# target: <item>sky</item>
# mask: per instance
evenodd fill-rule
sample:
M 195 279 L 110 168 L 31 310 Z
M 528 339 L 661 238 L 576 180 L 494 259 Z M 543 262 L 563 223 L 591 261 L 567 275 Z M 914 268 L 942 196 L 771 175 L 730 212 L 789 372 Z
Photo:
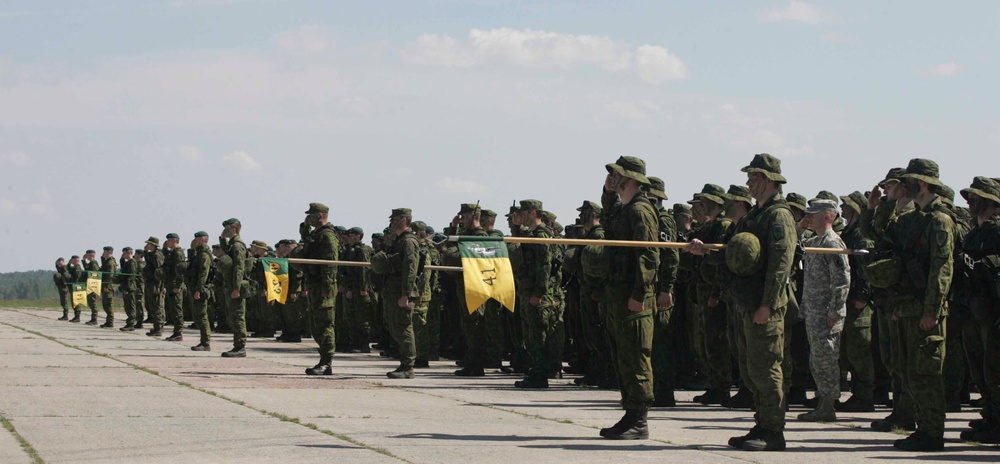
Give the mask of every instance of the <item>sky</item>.
M 626 154 L 645 159 L 648 174 L 664 178 L 670 204 L 686 201 L 706 183 L 743 184 L 747 177 L 739 171 L 759 152 L 780 157 L 788 191 L 812 197 L 824 188 L 840 195 L 870 189 L 888 170 L 916 157 L 936 159 L 944 182 L 960 191 L 977 175 L 1000 177 L 1000 3 L 993 1 L 580 1 L 413 1 L 152 0 L 92 1 L 6 0 L 0 4 L 0 272 L 51 268 L 55 259 L 103 247 L 141 246 L 147 237 L 178 233 L 185 245 L 199 229 L 217 237 L 225 218 L 241 218 L 245 241 L 295 238 L 309 202 L 327 203 L 333 224 L 381 231 L 392 208 L 411 207 L 415 218 L 441 231 L 464 203 L 478 203 L 503 215 L 514 200 L 538 199 L 565 224 L 572 224 L 583 200 L 599 201 L 607 164 Z

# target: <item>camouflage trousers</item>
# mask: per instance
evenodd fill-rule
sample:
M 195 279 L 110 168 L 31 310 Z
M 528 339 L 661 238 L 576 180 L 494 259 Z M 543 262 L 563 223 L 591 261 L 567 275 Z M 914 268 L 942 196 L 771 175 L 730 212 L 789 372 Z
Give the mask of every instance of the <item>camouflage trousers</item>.
M 162 327 L 165 322 L 165 314 L 162 302 L 161 294 L 157 291 L 155 287 L 147 286 L 144 292 L 145 306 L 154 329 Z M 228 300 L 228 295 L 225 296 Z
M 653 338 L 651 348 L 651 366 L 654 380 L 653 384 L 654 398 L 661 395 L 672 396 L 676 387 L 677 367 L 677 353 L 672 349 L 675 343 L 675 330 L 671 322 L 673 307 L 659 307 L 653 319 Z
M 457 296 L 458 301 L 460 301 L 459 310 L 461 313 L 461 328 L 466 344 L 465 361 L 467 366 L 475 368 L 481 368 L 485 365 L 486 359 L 488 339 L 485 324 L 485 305 L 481 306 L 469 314 L 464 293 L 464 289 L 460 286 L 458 290 L 460 292 Z
M 860 310 L 849 307 L 841 339 L 840 365 L 843 371 L 851 372 L 852 388 L 852 397 L 867 400 L 873 399 L 873 393 L 875 386 L 874 363 L 872 355 L 872 309 L 869 305 Z
M 651 360 L 654 331 L 655 296 L 650 295 L 643 301 L 643 311 L 634 313 L 629 310 L 628 306 L 631 290 L 628 285 L 618 285 L 607 288 L 607 297 L 605 303 L 608 330 L 611 337 L 611 349 L 621 394 L 623 407 L 627 410 L 648 410 L 654 399 L 654 376 Z
M 506 344 L 507 339 L 503 319 L 503 312 L 506 311 L 500 303 L 492 299 L 484 303 L 484 330 L 486 338 L 485 357 L 487 366 L 499 367 L 505 354 L 507 353 Z
M 126 326 L 134 326 L 136 322 L 136 307 L 138 303 L 139 295 L 133 291 L 131 292 L 122 292 L 124 311 L 126 315 Z
M 241 349 L 245 348 L 247 336 L 245 298 L 240 297 L 235 299 L 230 297 L 231 293 L 231 289 L 224 289 L 222 299 L 227 317 L 229 327 L 233 334 L 234 349 Z
M 944 362 L 946 352 L 946 317 L 940 318 L 937 326 L 928 331 L 922 330 L 919 326 L 920 317 L 899 317 L 895 322 L 899 336 L 895 339 L 898 355 L 896 366 L 900 371 L 904 388 L 910 397 L 918 428 L 934 438 L 943 438 L 946 405 L 943 376 Z
M 69 292 L 65 288 L 58 289 L 59 294 L 60 304 L 63 311 L 63 316 L 68 318 L 70 300 L 69 299 Z
M 914 421 L 915 410 L 902 378 L 902 372 L 904 364 L 897 341 L 901 336 L 897 322 L 892 319 L 891 315 L 893 310 L 891 305 L 887 304 L 875 310 L 879 321 L 880 339 L 880 351 L 885 365 L 892 377 L 893 395 L 893 412 L 900 421 Z
M 727 305 L 720 300 L 717 305 L 713 307 L 706 304 L 701 307 L 702 319 L 702 332 L 698 337 L 701 342 L 702 364 L 709 382 L 709 388 L 729 390 L 732 384 L 732 356 L 727 343 Z
M 526 350 L 530 361 L 528 376 L 535 378 L 547 378 L 548 374 L 557 366 L 561 366 L 561 358 L 564 341 L 561 336 L 565 334 L 561 329 L 563 322 L 563 309 L 558 301 L 553 296 L 547 295 L 541 299 L 541 303 L 537 306 L 531 306 L 530 301 L 530 293 L 520 295 L 522 312 L 521 316 Z
M 185 286 L 181 285 L 176 291 L 172 290 L 168 290 L 165 296 L 164 300 L 165 311 L 167 316 L 168 322 L 174 325 L 174 332 L 177 333 L 181 332 L 184 323 L 183 308 L 184 295 L 186 291 Z M 164 287 L 170 288 L 168 285 Z
M 817 397 L 832 397 L 838 400 L 841 394 L 840 387 L 840 368 L 839 363 L 841 334 L 839 330 L 835 332 L 829 327 L 826 314 L 810 314 L 805 315 L 805 323 L 810 351 L 810 370 L 816 384 Z
M 431 345 L 429 325 L 429 301 L 424 301 L 413 309 L 412 321 L 413 325 L 415 350 L 415 359 L 428 360 L 430 353 Z
M 308 292 L 308 304 L 307 315 L 311 334 L 318 347 L 318 351 L 322 360 L 331 361 L 336 351 L 336 312 L 337 290 L 335 286 L 329 288 L 323 285 L 307 284 L 306 288 Z M 328 296 L 323 296 L 324 292 Z
M 372 301 L 370 296 L 361 296 L 357 290 L 353 290 L 349 299 L 346 294 L 343 299 L 344 307 L 344 321 L 346 325 L 347 340 L 354 348 L 362 348 L 367 347 L 371 340 L 373 321 L 374 316 L 371 305 Z
M 747 386 L 753 394 L 756 411 L 755 418 L 756 424 L 769 431 L 782 432 L 785 426 L 783 361 L 785 361 L 785 324 L 786 308 L 776 308 L 771 310 L 771 316 L 765 324 L 755 324 L 752 317 L 757 308 L 740 308 L 739 317 L 743 332 L 741 342 L 746 361 L 740 365 L 741 375 L 747 382 Z
M 416 357 L 416 342 L 414 332 L 413 316 L 414 310 L 408 307 L 400 307 L 398 302 L 401 296 L 393 293 L 384 291 L 381 296 L 383 300 L 383 310 L 386 321 L 386 325 L 392 337 L 396 341 L 399 353 L 400 366 L 404 368 L 412 368 Z
M 200 344 L 209 346 L 211 337 L 211 327 L 208 312 L 208 295 L 204 293 L 200 292 L 197 299 L 191 294 L 193 322 L 199 330 L 200 334 Z
M 114 321 L 114 311 L 113 307 L 114 297 L 114 289 L 110 287 L 102 288 L 102 307 L 105 313 L 106 318 L 106 322 L 110 323 Z
M 587 374 L 595 381 L 610 384 L 614 374 L 614 369 L 612 365 L 612 360 L 603 308 L 597 300 L 585 295 L 581 299 L 580 310 L 581 322 L 583 333 L 583 340 L 588 352 L 588 359 Z M 672 357 L 672 349 L 668 348 L 668 351 Z
M 93 293 L 87 293 L 87 304 L 91 312 L 91 318 L 95 321 L 97 318 L 98 311 L 97 308 L 97 303 L 99 296 Z
M 1000 327 L 996 321 L 975 321 L 968 324 L 963 330 L 964 345 L 972 376 L 982 395 L 982 416 L 995 423 L 1000 421 Z

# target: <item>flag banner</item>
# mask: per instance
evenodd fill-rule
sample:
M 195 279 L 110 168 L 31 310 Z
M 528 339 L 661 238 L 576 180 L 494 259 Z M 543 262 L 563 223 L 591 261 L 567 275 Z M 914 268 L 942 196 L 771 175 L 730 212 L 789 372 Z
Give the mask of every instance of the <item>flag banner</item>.
M 261 258 L 267 285 L 267 301 L 270 302 L 277 300 L 280 304 L 285 304 L 287 299 L 289 279 L 288 272 L 288 260 L 284 258 Z
M 86 299 L 88 291 L 87 285 L 83 283 L 71 283 L 70 288 L 72 296 L 72 307 L 75 309 L 79 307 L 86 306 L 87 302 Z
M 501 237 L 462 236 L 457 239 L 461 257 L 466 296 L 467 308 L 470 314 L 491 298 L 499 302 L 513 313 L 515 306 L 515 289 L 513 273 L 506 245 Z
M 102 282 L 101 273 L 97 271 L 88 271 L 87 273 L 86 290 L 88 294 L 100 295 L 101 291 L 101 284 Z

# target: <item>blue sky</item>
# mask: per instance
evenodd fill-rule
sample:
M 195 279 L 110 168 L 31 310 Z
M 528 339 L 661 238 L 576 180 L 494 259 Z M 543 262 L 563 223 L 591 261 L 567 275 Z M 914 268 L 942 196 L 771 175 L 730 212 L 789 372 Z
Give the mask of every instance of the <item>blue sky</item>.
M 725 186 L 746 181 L 739 170 L 758 152 L 780 156 L 791 190 L 811 196 L 823 188 L 842 194 L 869 188 L 889 169 L 917 156 L 938 160 L 944 181 L 959 190 L 976 175 L 999 176 L 1000 121 L 995 86 L 1000 76 L 1000 6 L 994 2 L 906 2 L 898 1 L 590 2 L 422 1 L 388 2 L 169 0 L 84 2 L 7 1 L 0 4 L 0 233 L 4 255 L 0 271 L 48 268 L 54 259 L 105 245 L 136 246 L 149 236 L 178 232 L 186 242 L 197 229 L 216 234 L 227 217 L 241 217 L 247 240 L 293 238 L 309 201 L 329 203 L 335 223 L 376 231 L 393 207 L 411 207 L 417 217 L 441 229 L 462 203 L 477 201 L 502 213 L 514 199 L 537 198 L 569 224 L 583 199 L 597 200 L 607 163 L 626 153 L 646 159 L 649 173 L 666 179 L 670 202 L 685 201 L 707 181 Z

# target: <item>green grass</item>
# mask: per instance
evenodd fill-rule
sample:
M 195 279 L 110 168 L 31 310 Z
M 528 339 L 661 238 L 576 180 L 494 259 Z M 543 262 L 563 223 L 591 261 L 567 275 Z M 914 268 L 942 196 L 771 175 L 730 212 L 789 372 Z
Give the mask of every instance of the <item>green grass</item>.
M 11 422 L 7 418 L 0 414 L 0 423 L 19 443 L 21 447 L 34 464 L 44 464 L 45 461 L 41 458 L 31 444 L 24 439 L 16 430 Z

